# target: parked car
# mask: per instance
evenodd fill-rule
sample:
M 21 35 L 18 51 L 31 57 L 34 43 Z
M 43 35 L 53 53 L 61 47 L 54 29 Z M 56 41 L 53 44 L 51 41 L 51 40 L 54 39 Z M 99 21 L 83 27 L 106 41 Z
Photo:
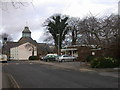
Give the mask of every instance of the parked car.
M 78 58 L 73 56 L 67 55 L 62 55 L 58 57 L 57 58 L 56 60 L 60 62 L 65 61 L 73 61 L 77 59 Z
M 0 54 L 0 63 L 7 63 L 7 55 Z
M 48 54 L 42 58 L 42 60 L 47 61 L 55 61 L 58 55 L 56 54 Z

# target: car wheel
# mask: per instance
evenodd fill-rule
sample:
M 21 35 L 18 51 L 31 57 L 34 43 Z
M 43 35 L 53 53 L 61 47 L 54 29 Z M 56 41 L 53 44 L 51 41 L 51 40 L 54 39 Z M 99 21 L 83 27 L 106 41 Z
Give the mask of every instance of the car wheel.
M 62 58 L 61 62 L 65 62 L 64 58 L 63 60 Z
M 73 58 L 73 63 L 75 61 Z

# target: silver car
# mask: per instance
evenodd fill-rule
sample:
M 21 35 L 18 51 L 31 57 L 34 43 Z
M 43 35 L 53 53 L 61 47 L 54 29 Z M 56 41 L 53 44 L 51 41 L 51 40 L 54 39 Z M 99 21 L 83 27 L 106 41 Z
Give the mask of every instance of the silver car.
M 60 62 L 65 61 L 72 61 L 76 60 L 76 57 L 68 55 L 62 55 L 60 56 L 56 59 L 56 60 Z

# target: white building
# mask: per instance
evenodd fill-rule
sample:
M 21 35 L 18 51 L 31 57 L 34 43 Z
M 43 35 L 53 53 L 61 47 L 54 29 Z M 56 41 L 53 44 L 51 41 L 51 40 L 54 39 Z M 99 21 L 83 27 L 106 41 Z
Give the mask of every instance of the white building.
M 29 57 L 33 55 L 33 56 L 37 56 L 37 48 L 36 44 L 37 44 L 33 39 L 32 41 L 31 34 L 31 33 L 28 27 L 24 27 L 26 28 L 22 31 L 22 37 L 18 42 L 17 46 L 15 47 L 10 48 L 10 58 L 14 60 L 28 60 Z
M 2 53 L 6 55 L 7 55 L 8 59 L 15 60 L 28 60 L 30 56 L 38 56 L 49 53 L 50 51 L 50 50 L 49 46 L 45 43 L 38 43 L 34 40 L 31 38 L 31 30 L 30 32 L 29 27 L 26 26 L 22 32 L 22 37 L 17 41 L 19 42 L 6 42 L 3 47 L 2 49 Z
M 14 47 L 10 49 L 10 51 L 11 59 L 16 60 L 27 60 L 31 55 L 32 57 L 33 50 L 34 48 L 34 56 L 37 56 L 37 49 L 35 48 L 38 48 L 34 45 L 28 42 L 26 43 L 25 43 L 21 45 L 17 46 L 19 47 Z

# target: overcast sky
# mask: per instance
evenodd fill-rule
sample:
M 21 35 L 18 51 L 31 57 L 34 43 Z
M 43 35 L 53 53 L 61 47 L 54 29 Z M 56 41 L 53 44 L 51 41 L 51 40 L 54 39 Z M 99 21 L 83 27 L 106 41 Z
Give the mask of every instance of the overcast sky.
M 93 15 L 97 15 L 100 17 L 105 15 L 109 15 L 112 13 L 118 14 L 118 1 L 120 0 L 32 0 L 32 3 L 28 2 L 29 3 L 24 3 L 25 6 L 20 6 L 20 8 L 18 9 L 13 8 L 11 4 L 12 3 L 2 3 L 2 6 L 0 3 L 0 8 L 2 7 L 3 10 L 1 10 L 0 15 L 1 18 L 0 19 L 2 19 L 2 21 L 0 25 L 0 34 L 3 33 L 7 33 L 11 35 L 13 37 L 14 41 L 18 41 L 19 39 L 22 35 L 22 31 L 26 25 L 29 26 L 30 29 L 32 33 L 32 38 L 37 41 L 39 42 L 43 42 L 44 37 L 45 37 L 43 33 L 44 27 L 43 29 L 42 25 L 45 20 L 46 19 L 52 15 L 56 13 L 59 13 L 68 15 L 71 17 L 78 17 L 83 18 L 90 14 L 90 11 Z M 19 7 L 19 6 L 20 5 L 16 6 Z

